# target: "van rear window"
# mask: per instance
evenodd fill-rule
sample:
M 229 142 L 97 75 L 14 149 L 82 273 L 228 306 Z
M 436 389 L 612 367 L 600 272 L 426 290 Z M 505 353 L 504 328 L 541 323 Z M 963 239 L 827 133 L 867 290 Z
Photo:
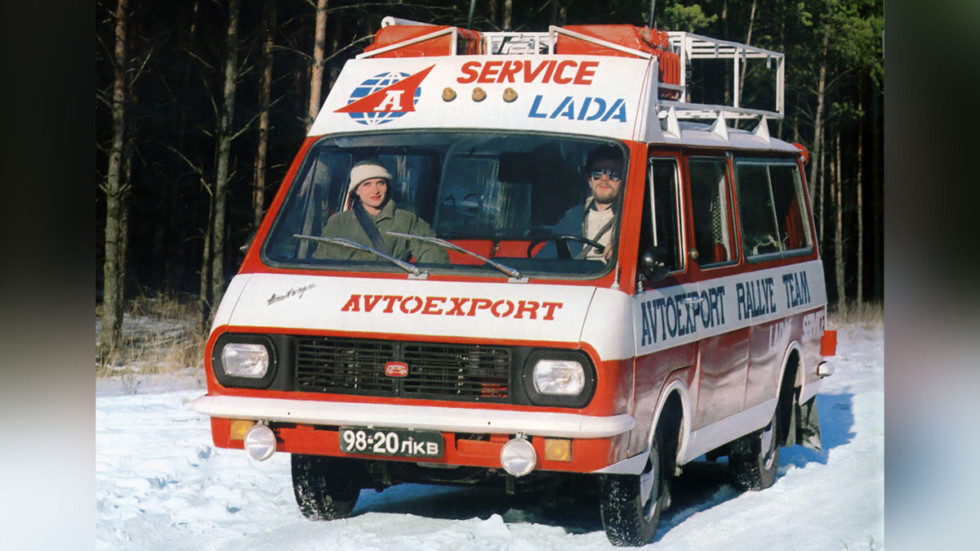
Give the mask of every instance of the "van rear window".
M 763 259 L 812 250 L 812 241 L 809 225 L 806 221 L 803 190 L 798 165 L 792 162 L 780 161 L 736 160 L 735 173 L 742 240 L 747 259 Z

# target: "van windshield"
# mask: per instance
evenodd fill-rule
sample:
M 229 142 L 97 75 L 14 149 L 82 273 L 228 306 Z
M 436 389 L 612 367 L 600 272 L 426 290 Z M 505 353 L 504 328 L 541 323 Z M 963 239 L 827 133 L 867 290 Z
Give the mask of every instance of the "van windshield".
M 626 170 L 625 149 L 620 143 L 553 135 L 476 132 L 403 132 L 324 138 L 312 146 L 261 249 L 264 262 L 274 266 L 331 270 L 424 272 L 523 277 L 595 277 L 609 271 L 614 264 Z M 356 182 L 351 186 L 352 168 Z

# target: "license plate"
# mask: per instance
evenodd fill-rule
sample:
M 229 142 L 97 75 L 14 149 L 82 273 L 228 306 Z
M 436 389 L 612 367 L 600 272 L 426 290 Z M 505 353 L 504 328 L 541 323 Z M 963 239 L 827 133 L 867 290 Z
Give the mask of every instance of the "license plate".
M 341 427 L 339 432 L 340 438 L 340 448 L 343 453 L 426 458 L 441 458 L 443 453 L 443 438 L 441 433 L 436 431 L 419 431 L 399 429 L 388 429 Z

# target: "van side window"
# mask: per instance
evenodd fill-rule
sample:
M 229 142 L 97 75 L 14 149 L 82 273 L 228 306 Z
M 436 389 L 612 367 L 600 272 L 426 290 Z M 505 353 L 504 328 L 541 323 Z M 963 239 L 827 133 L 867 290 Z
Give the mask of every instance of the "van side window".
M 727 160 L 723 158 L 690 158 L 689 163 L 691 198 L 695 242 L 698 264 L 703 267 L 735 261 L 737 256 L 732 237 L 732 227 L 733 219 L 727 183 Z
M 809 226 L 805 221 L 802 186 L 797 165 L 793 163 L 770 161 L 736 161 L 736 178 L 742 236 L 747 258 L 751 258 L 797 250 L 809 250 L 812 243 Z
M 666 252 L 665 259 L 669 273 L 683 269 L 683 249 L 681 243 L 682 229 L 679 206 L 680 189 L 678 175 L 677 162 L 671 158 L 650 158 L 648 166 L 648 190 L 652 191 L 653 204 L 648 201 L 645 205 L 643 230 L 645 234 L 642 241 L 641 254 L 649 247 L 659 247 Z

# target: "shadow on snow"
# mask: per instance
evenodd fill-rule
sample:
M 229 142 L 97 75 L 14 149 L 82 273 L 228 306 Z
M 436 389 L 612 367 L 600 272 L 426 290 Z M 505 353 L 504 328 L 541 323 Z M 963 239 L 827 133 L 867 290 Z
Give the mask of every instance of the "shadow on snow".
M 477 518 L 486 519 L 497 513 L 508 523 L 532 523 L 560 527 L 573 534 L 589 533 L 603 530 L 593 476 L 575 476 L 561 482 L 522 491 L 514 495 L 507 495 L 502 484 L 496 487 L 470 487 L 403 484 L 378 492 L 363 489 L 353 515 L 357 516 L 369 512 L 407 514 L 451 520 Z M 662 515 L 656 541 L 671 529 L 696 514 L 737 497 L 743 493 L 736 488 L 726 459 L 707 461 L 702 459 L 683 466 L 681 475 L 672 481 L 672 503 L 670 509 Z M 853 431 L 852 394 L 818 395 L 817 400 L 821 426 L 823 450 L 817 451 L 799 446 L 783 447 L 780 453 L 779 478 L 791 466 L 802 468 L 811 463 L 826 464 L 829 450 L 848 443 L 856 436 Z

